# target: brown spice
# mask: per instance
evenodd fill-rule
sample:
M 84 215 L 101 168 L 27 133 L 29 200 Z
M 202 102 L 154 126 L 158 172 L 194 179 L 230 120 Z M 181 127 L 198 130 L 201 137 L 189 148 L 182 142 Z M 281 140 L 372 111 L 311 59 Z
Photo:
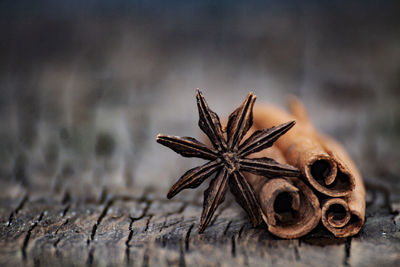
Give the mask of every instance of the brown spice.
M 365 189 L 361 175 L 356 166 L 342 146 L 332 139 L 316 131 L 308 117 L 303 105 L 298 100 L 293 98 L 290 103 L 291 115 L 278 108 L 265 105 L 255 110 L 254 120 L 256 127 L 269 127 L 277 123 L 282 120 L 296 119 L 298 123 L 289 133 L 276 142 L 276 145 L 283 154 L 288 163 L 292 164 L 300 169 L 305 180 L 309 182 L 312 187 L 318 191 L 330 197 L 323 201 L 321 215 L 323 225 L 337 237 L 345 237 L 357 234 L 360 230 L 365 220 Z
M 342 146 L 329 137 L 320 135 L 321 140 L 327 149 L 331 152 L 332 156 L 338 164 L 338 169 L 343 173 L 349 173 L 354 176 L 355 186 L 354 190 L 348 195 L 343 198 L 333 198 L 326 201 L 322 206 L 322 224 L 337 237 L 346 237 L 354 235 L 358 233 L 363 225 L 365 220 L 365 187 L 361 175 L 356 166 Z
M 281 164 L 272 159 L 266 157 L 258 158 L 248 158 L 246 157 L 271 146 L 281 136 L 294 126 L 295 121 L 285 122 L 272 128 L 255 131 L 250 137 L 241 142 L 253 123 L 253 107 L 256 97 L 253 93 L 249 93 L 241 106 L 234 111 L 229 117 L 225 133 L 222 129 L 219 117 L 208 106 L 202 93 L 198 89 L 196 97 L 199 114 L 199 126 L 208 137 L 213 147 L 208 147 L 194 138 L 173 136 L 158 134 L 157 142 L 170 148 L 185 157 L 197 157 L 209 160 L 206 164 L 187 171 L 169 190 L 167 197 L 171 198 L 184 189 L 197 187 L 212 174 L 217 173 L 204 193 L 203 211 L 200 219 L 199 232 L 203 232 L 210 221 L 218 205 L 222 203 L 229 184 L 230 189 L 239 203 L 247 212 L 254 226 L 262 223 L 261 209 L 252 187 L 242 175 L 242 170 L 267 177 L 298 176 L 299 172 L 297 168 L 285 164 Z
M 298 238 L 307 234 L 317 226 L 321 217 L 321 211 L 318 199 L 308 186 L 298 178 L 288 178 L 286 179 L 272 179 L 265 184 L 260 192 L 260 201 L 263 212 L 266 216 L 266 223 L 270 232 L 278 237 L 290 239 Z
M 245 176 L 253 187 L 260 202 L 263 218 L 268 227 L 269 232 L 279 237 L 290 239 L 297 238 L 307 234 L 316 227 L 320 220 L 321 216 L 321 212 L 319 200 L 308 186 L 298 178 L 279 178 L 268 180 L 260 176 L 252 174 L 246 174 Z M 256 156 L 264 156 L 273 158 L 280 163 L 285 163 L 286 161 L 279 149 L 274 145 L 269 149 L 257 153 Z
M 277 147 L 283 152 L 285 158 L 289 164 L 298 167 L 305 178 L 315 189 L 324 194 L 334 197 L 341 197 L 350 194 L 354 187 L 354 177 L 347 173 L 337 173 L 338 169 L 336 163 L 320 141 L 313 126 L 309 121 L 299 103 L 295 106 L 292 101 L 292 110 L 301 114 L 297 116 L 293 116 L 279 108 L 269 105 L 262 105 L 254 109 L 254 124 L 256 128 L 260 128 L 271 127 L 279 124 L 284 121 L 291 120 L 297 120 L 297 123 L 292 130 L 276 142 Z

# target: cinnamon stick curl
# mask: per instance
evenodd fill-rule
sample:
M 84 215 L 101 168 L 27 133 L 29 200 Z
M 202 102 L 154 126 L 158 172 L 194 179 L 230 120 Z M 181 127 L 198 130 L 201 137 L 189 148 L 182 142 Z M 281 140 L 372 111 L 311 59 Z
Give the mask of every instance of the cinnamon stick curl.
M 337 237 L 345 237 L 357 234 L 360 230 L 365 220 L 365 189 L 360 172 L 343 147 L 331 138 L 320 133 L 316 130 L 311 122 L 303 105 L 296 99 L 292 98 L 289 105 L 292 115 L 276 107 L 265 105 L 254 109 L 254 123 L 256 128 L 268 128 L 286 121 L 296 120 L 296 124 L 293 129 L 279 139 L 276 143 L 276 147 L 282 152 L 285 161 L 301 170 L 302 176 L 313 188 L 327 197 L 322 204 L 321 217 L 323 225 Z M 297 198 L 295 190 L 287 185 L 285 180 L 286 190 L 292 198 L 292 209 L 297 210 Z M 274 224 L 273 211 L 270 207 L 266 211 L 266 221 L 269 227 Z M 271 199 L 271 193 L 265 189 L 259 199 Z M 316 196 L 305 189 L 307 195 Z M 282 184 L 279 188 L 284 188 Z M 313 196 L 308 198 L 312 200 Z

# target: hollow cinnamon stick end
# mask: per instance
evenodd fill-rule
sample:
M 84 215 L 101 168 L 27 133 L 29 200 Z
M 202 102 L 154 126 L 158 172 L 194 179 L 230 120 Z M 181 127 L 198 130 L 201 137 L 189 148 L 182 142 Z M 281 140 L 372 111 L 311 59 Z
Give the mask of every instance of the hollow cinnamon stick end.
M 354 210 L 350 210 L 348 203 L 343 199 L 338 198 L 334 198 L 330 199 L 323 203 L 322 210 L 322 216 L 321 220 L 324 226 L 337 237 L 347 237 L 355 235 L 360 231 L 365 221 L 364 215 Z
M 316 154 L 311 156 L 307 157 L 307 162 L 302 163 L 303 169 L 303 173 L 309 183 L 318 191 L 328 196 L 335 197 L 341 197 L 348 196 L 354 190 L 355 184 L 355 179 L 353 174 L 339 161 L 328 155 L 320 154 Z
M 289 179 L 275 179 L 266 183 L 260 192 L 261 207 L 265 215 L 266 224 L 268 225 L 268 230 L 273 234 L 281 238 L 290 239 L 298 238 L 308 233 L 316 227 L 321 217 L 321 213 L 319 201 L 310 188 L 299 179 L 295 178 L 291 178 Z

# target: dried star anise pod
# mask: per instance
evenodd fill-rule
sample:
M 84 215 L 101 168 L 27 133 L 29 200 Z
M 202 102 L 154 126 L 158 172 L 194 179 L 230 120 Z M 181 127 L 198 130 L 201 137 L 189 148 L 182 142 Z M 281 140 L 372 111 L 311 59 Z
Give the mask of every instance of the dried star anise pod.
M 252 111 L 256 97 L 251 91 L 247 96 L 242 105 L 233 112 L 229 117 L 225 134 L 222 128 L 218 115 L 209 108 L 201 91 L 197 90 L 196 96 L 199 113 L 199 126 L 211 141 L 212 147 L 208 147 L 194 138 L 173 136 L 158 134 L 157 142 L 170 148 L 185 157 L 196 157 L 210 160 L 206 164 L 189 170 L 172 186 L 167 195 L 169 199 L 173 197 L 182 190 L 188 188 L 196 188 L 207 178 L 216 172 L 215 176 L 210 183 L 209 187 L 204 193 L 203 209 L 198 229 L 200 233 L 204 231 L 211 219 L 218 205 L 222 203 L 227 190 L 228 184 L 237 201 L 247 212 L 254 226 L 260 224 L 262 220 L 260 207 L 252 187 L 240 172 L 244 171 L 264 176 L 268 178 L 298 176 L 299 172 L 297 168 L 284 164 L 280 164 L 269 158 L 246 158 L 246 156 L 260 151 L 271 146 L 279 137 L 287 132 L 296 123 L 293 121 L 267 129 L 255 131 L 248 139 L 241 141 L 252 125 Z

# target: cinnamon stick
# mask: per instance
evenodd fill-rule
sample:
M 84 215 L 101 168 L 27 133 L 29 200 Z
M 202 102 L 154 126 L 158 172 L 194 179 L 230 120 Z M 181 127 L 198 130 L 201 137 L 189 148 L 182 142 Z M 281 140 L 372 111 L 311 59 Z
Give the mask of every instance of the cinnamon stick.
M 254 114 L 253 118 L 255 127 L 259 129 L 271 127 L 287 121 L 296 120 L 296 125 L 276 142 L 277 147 L 281 150 L 288 164 L 295 166 L 299 169 L 308 182 L 318 191 L 326 195 L 333 197 L 340 197 L 349 195 L 354 188 L 355 183 L 354 178 L 350 173 L 344 173 L 338 172 L 337 163 L 334 161 L 329 153 L 321 143 L 315 132 L 304 111 L 299 105 L 291 107 L 293 111 L 298 112 L 298 116 L 292 115 L 279 108 L 268 105 L 260 105 L 254 108 Z
M 300 237 L 308 233 L 317 226 L 321 217 L 321 211 L 318 199 L 309 187 L 298 178 L 294 177 L 286 178 L 277 178 L 269 180 L 264 177 L 252 174 L 246 174 L 246 177 L 254 189 L 259 200 L 263 219 L 267 225 L 269 232 L 279 237 L 284 238 L 291 239 Z M 273 146 L 266 150 L 260 152 L 255 156 L 269 157 L 274 159 L 283 165 L 287 162 L 280 151 L 277 147 Z
M 254 120 L 256 127 L 270 127 L 283 121 L 296 119 L 296 124 L 293 129 L 279 139 L 276 143 L 277 147 L 281 150 L 287 162 L 299 168 L 305 178 L 314 189 L 330 197 L 323 201 L 321 215 L 323 225 L 337 237 L 345 237 L 357 234 L 360 230 L 365 220 L 365 189 L 360 172 L 343 147 L 331 138 L 316 131 L 310 120 L 304 107 L 297 99 L 292 98 L 290 102 L 290 108 L 292 115 L 278 108 L 266 105 L 256 109 L 254 113 Z
M 360 230 L 365 220 L 365 187 L 360 173 L 351 159 L 342 146 L 332 139 L 326 136 L 320 135 L 320 138 L 325 145 L 326 149 L 330 150 L 337 163 L 339 169 L 344 173 L 351 173 L 355 179 L 355 188 L 350 194 L 342 199 L 340 198 L 333 198 L 324 202 L 322 206 L 322 221 L 323 225 L 337 237 L 348 237 L 357 234 Z
M 330 137 L 316 131 L 313 126 L 302 103 L 295 98 L 292 97 L 289 103 L 289 106 L 292 114 L 307 128 L 315 133 L 317 138 L 321 144 L 335 162 L 337 166 L 338 175 L 344 175 L 351 178 L 354 182 L 354 188 L 350 194 L 346 195 L 343 199 L 339 198 L 334 198 L 324 201 L 322 208 L 322 224 L 337 237 L 347 237 L 357 234 L 360 230 L 365 220 L 365 187 L 360 173 L 352 159 L 341 145 Z

